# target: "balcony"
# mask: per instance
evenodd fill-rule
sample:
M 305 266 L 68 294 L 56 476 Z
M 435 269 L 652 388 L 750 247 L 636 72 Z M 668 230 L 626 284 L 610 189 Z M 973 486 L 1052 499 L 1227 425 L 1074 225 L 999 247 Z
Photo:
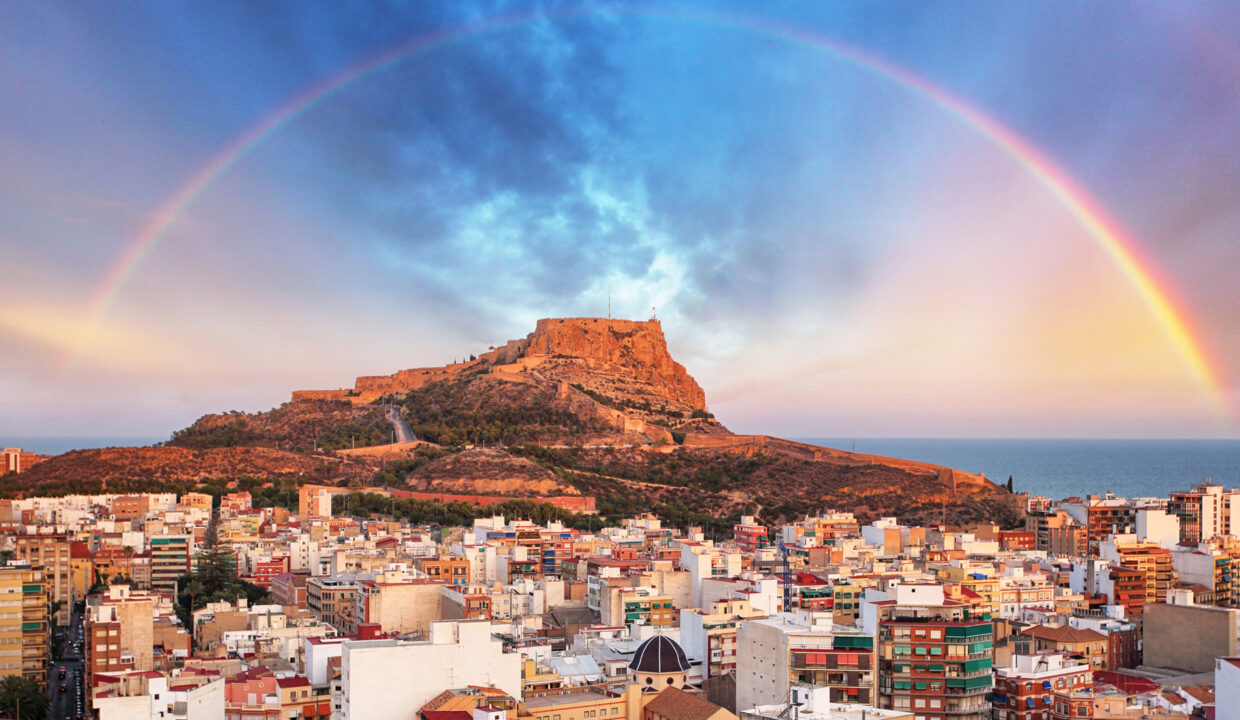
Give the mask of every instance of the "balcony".
M 992 709 L 990 702 L 982 702 L 980 703 L 970 703 L 951 706 L 944 708 L 945 714 L 954 715 L 984 712 L 988 715 Z

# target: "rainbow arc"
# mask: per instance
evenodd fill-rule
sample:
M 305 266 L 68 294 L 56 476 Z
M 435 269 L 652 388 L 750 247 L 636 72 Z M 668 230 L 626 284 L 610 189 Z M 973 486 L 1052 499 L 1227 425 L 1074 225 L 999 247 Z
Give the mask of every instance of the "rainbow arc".
M 1203 391 L 1225 417 L 1228 409 L 1221 381 L 1185 311 L 1177 305 L 1167 284 L 1160 281 L 1151 263 L 1142 258 L 1137 241 L 1051 159 L 1006 125 L 956 94 L 903 67 L 868 52 L 800 28 L 734 14 L 689 11 L 655 12 L 639 7 L 624 7 L 607 11 L 675 22 L 697 23 L 764 35 L 804 46 L 917 95 L 970 128 L 1035 178 L 1083 227 L 1139 295 Z M 355 83 L 421 55 L 480 35 L 505 31 L 536 20 L 590 15 L 591 10 L 578 7 L 495 16 L 478 22 L 413 38 L 330 76 L 300 92 L 233 139 L 193 173 L 157 210 L 107 270 L 87 304 L 85 327 L 92 328 L 136 270 L 181 214 L 209 187 L 269 137 L 321 103 Z

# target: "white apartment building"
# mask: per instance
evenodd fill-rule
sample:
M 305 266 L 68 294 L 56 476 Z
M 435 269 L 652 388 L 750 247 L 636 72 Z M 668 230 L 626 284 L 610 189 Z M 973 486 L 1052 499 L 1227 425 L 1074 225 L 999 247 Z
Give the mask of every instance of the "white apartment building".
M 521 655 L 502 652 L 502 642 L 492 638 L 490 621 L 435 622 L 431 624 L 428 641 L 406 642 L 391 639 L 379 640 L 345 641 L 342 653 L 341 711 L 343 720 L 404 720 L 443 690 L 476 685 L 497 687 L 515 698 L 522 697 Z

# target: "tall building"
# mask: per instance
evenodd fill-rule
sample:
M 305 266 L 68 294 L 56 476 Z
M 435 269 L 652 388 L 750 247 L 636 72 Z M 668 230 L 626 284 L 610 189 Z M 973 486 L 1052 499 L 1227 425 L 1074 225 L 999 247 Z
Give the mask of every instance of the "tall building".
M 308 524 L 311 519 L 318 518 L 330 518 L 332 514 L 331 505 L 333 495 L 349 492 L 344 488 L 306 484 L 299 489 L 299 499 L 298 516 L 303 524 Z
M 0 474 L 24 472 L 37 463 L 45 460 L 50 456 L 39 455 L 32 452 L 24 451 L 19 448 L 3 448 L 3 462 L 0 466 Z
M 56 622 L 61 625 L 69 625 L 71 606 L 76 599 L 73 590 L 70 538 L 66 535 L 20 535 L 15 537 L 15 556 L 21 563 L 34 567 L 41 567 L 44 571 L 44 581 L 49 589 L 52 603 L 57 608 L 55 612 Z
M 992 643 L 993 629 L 989 613 L 972 611 L 967 603 L 946 598 L 942 586 L 936 584 L 906 583 L 889 588 L 885 599 L 867 600 L 863 609 L 863 627 L 877 627 L 878 643 L 878 708 L 912 711 L 926 720 L 987 720 L 990 716 L 990 703 L 985 699 L 992 687 Z
M 802 610 L 793 613 L 780 613 L 767 618 L 745 620 L 737 631 L 737 655 L 740 659 L 736 673 L 736 701 L 739 712 L 755 707 L 787 702 L 791 685 L 799 683 L 829 687 L 830 701 L 841 704 L 856 703 L 868 705 L 874 703 L 875 681 L 874 638 L 853 627 L 834 625 L 831 613 Z
M 1132 533 L 1136 532 L 1136 508 L 1124 499 L 1115 497 L 1109 493 L 1104 497 L 1092 495 L 1085 499 L 1061 503 L 1061 508 L 1074 520 L 1085 528 L 1087 545 L 1086 550 L 1089 554 L 1097 553 L 1099 544 L 1110 535 Z
M 1171 551 L 1156 544 L 1131 542 L 1131 538 L 1120 536 L 1099 544 L 1099 556 L 1111 563 L 1110 576 L 1113 587 L 1113 604 L 1123 605 L 1128 611 L 1130 617 L 1139 617 L 1145 607 L 1151 604 L 1165 602 L 1174 584 L 1176 575 Z
M 172 590 L 179 576 L 191 572 L 190 552 L 191 536 L 185 535 L 153 536 L 150 541 L 151 576 L 150 587 L 154 590 Z
M 1191 491 L 1171 493 L 1167 505 L 1167 513 L 1178 517 L 1180 522 L 1180 543 L 1185 544 L 1195 544 L 1221 536 L 1240 534 L 1240 490 L 1226 490 L 1221 486 L 1207 482 L 1197 485 Z
M 1190 491 L 1174 492 L 1170 494 L 1166 512 L 1179 518 L 1180 524 L 1180 541 L 1185 544 L 1195 544 L 1211 539 L 1219 534 L 1221 519 L 1220 505 L 1222 487 L 1217 486 L 1201 485 Z
M 355 605 L 359 581 L 372 579 L 374 574 L 343 573 L 326 577 L 311 577 L 306 584 L 306 607 L 318 620 L 332 625 L 339 632 L 347 635 L 352 634 L 352 628 L 340 626 L 341 610 L 348 609 L 346 615 L 351 619 Z
M 19 675 L 42 684 L 46 682 L 50 644 L 49 606 L 50 602 L 42 568 L 21 564 L 11 564 L 0 568 L 0 597 L 7 598 L 0 601 L 8 609 L 0 613 L 0 677 Z
M 88 679 L 98 673 L 140 671 L 147 671 L 153 669 L 153 654 L 155 598 L 147 591 L 133 591 L 126 585 L 113 585 L 103 594 L 93 595 L 88 599 L 85 618 L 86 668 Z
M 765 616 L 762 612 L 753 610 L 748 601 L 743 599 L 714 601 L 708 610 L 696 609 L 680 609 L 681 642 L 685 649 L 694 657 L 702 658 L 702 673 L 704 681 L 734 673 L 737 663 L 737 634 L 739 625 L 745 620 Z

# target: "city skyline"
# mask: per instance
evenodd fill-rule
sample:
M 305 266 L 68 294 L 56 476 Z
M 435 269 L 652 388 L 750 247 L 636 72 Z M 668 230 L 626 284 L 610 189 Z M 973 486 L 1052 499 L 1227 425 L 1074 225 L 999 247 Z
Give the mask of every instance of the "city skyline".
M 1240 320 L 1233 270 L 1240 265 L 1239 124 L 1240 11 L 1224 4 L 1058 7 L 915 6 L 900 3 L 815 9 L 683 6 L 315 8 L 135 4 L 118 7 L 8 6 L 0 10 L 0 87 L 23 102 L 0 118 L 0 142 L 11 161 L 0 175 L 0 262 L 11 270 L 0 292 L 0 323 L 6 335 L 2 434 L 166 434 L 206 412 L 271 408 L 296 388 L 349 386 L 354 376 L 450 362 L 529 332 L 539 316 L 646 316 L 655 305 L 673 354 L 703 386 L 711 408 L 732 430 L 794 436 L 1235 437 Z

